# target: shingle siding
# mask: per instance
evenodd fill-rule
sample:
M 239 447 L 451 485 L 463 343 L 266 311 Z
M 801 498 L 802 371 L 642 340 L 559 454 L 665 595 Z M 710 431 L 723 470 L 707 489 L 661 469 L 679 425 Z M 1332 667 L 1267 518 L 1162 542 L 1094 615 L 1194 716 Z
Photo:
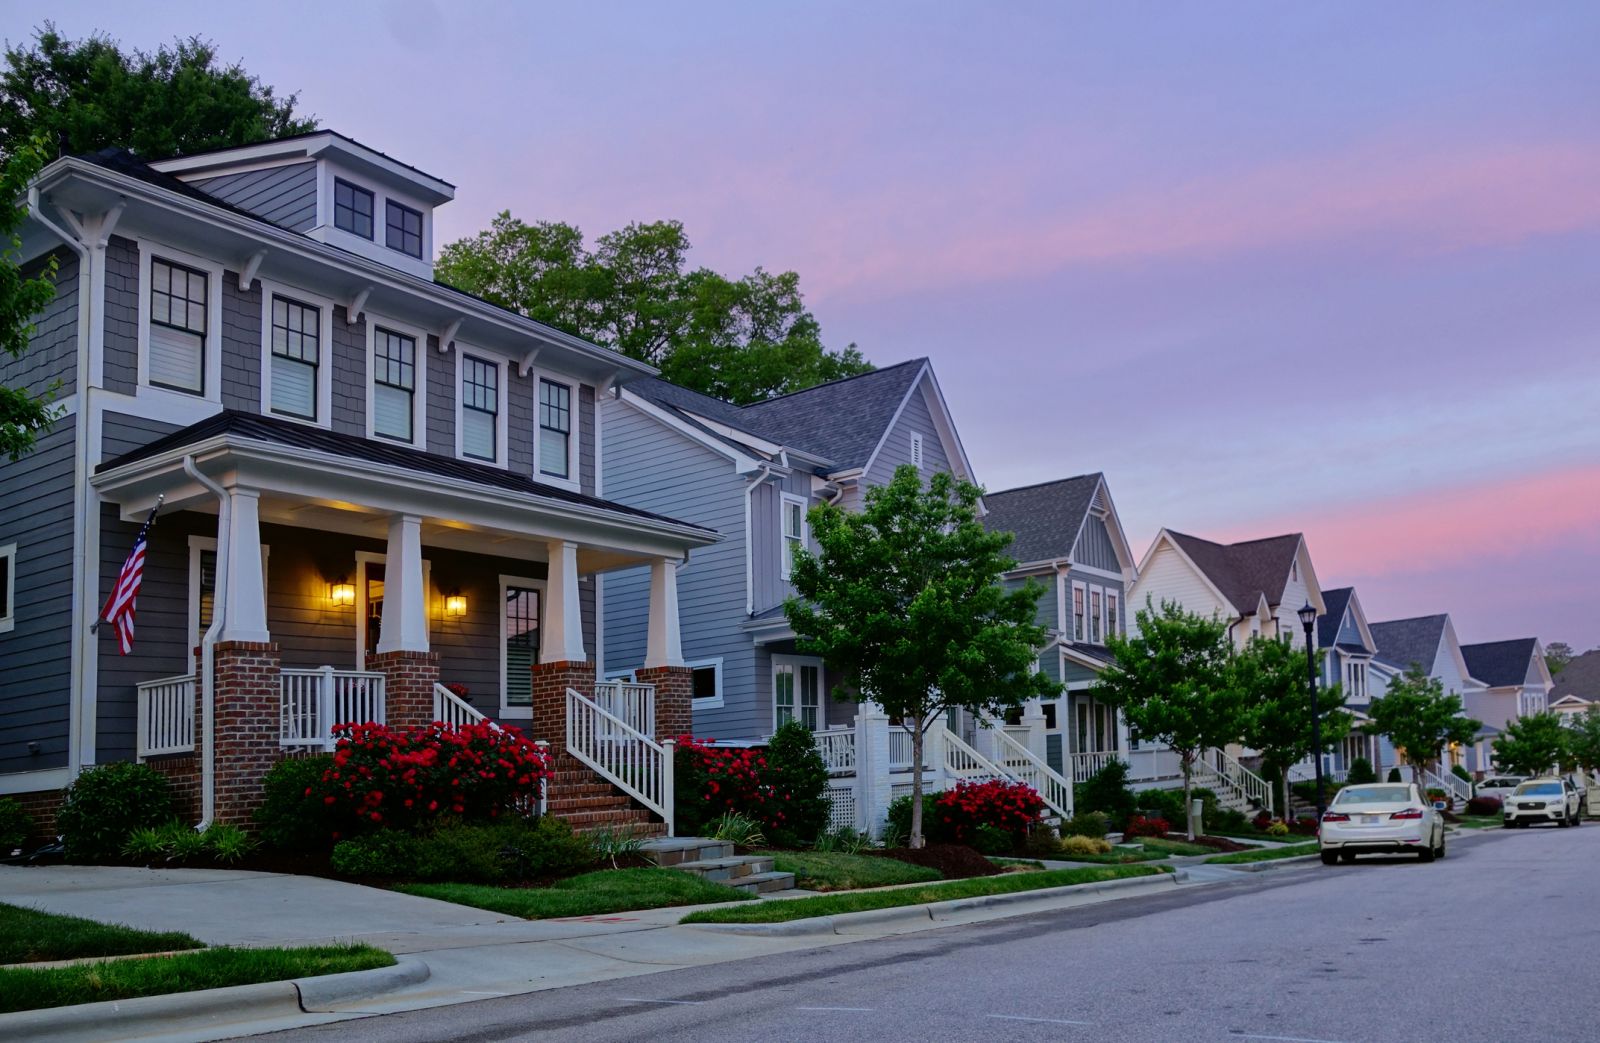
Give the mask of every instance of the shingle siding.
M 348 322 L 348 314 L 343 304 L 334 308 L 332 328 L 332 379 L 331 424 L 336 433 L 366 437 L 366 391 L 367 355 L 365 318 L 353 325 Z
M 313 228 L 316 222 L 317 192 L 316 162 L 305 162 L 292 165 L 209 178 L 190 182 L 196 188 L 290 230 L 303 232 Z
M 108 244 L 105 255 L 106 272 L 104 349 L 103 356 L 103 383 L 107 390 L 132 395 L 137 390 L 138 326 L 140 284 L 138 248 L 132 240 L 114 236 Z
M 249 412 L 261 412 L 261 372 L 263 291 L 259 280 L 253 281 L 250 291 L 239 290 L 237 272 L 225 271 L 222 278 L 221 396 L 224 407 Z
M 76 371 L 80 264 L 75 254 L 63 252 L 57 255 L 58 267 L 54 282 L 55 296 L 38 315 L 33 317 L 34 331 L 25 354 L 16 358 L 0 353 L 0 384 L 36 395 L 46 392 L 59 381 L 61 386 L 54 391 L 59 399 L 77 391 Z M 21 273 L 24 278 L 38 277 L 45 268 L 46 258 L 25 265 Z
M 507 459 L 509 467 L 518 474 L 532 475 L 534 466 L 534 441 L 535 413 L 533 377 L 521 375 L 518 366 L 514 363 L 507 367 L 508 377 L 508 434 Z
M 67 419 L 40 438 L 34 451 L 17 461 L 0 464 L 0 544 L 16 542 L 14 630 L 0 635 L 0 658 L 5 664 L 6 683 L 0 687 L 0 772 L 31 771 L 67 765 L 70 722 L 72 576 L 71 569 L 73 537 L 74 424 Z M 29 753 L 28 743 L 38 743 L 38 754 Z
M 423 346 L 427 379 L 426 392 L 426 449 L 434 453 L 452 457 L 456 455 L 455 435 L 456 379 L 457 360 L 454 354 L 441 354 L 438 350 L 438 336 L 428 335 Z

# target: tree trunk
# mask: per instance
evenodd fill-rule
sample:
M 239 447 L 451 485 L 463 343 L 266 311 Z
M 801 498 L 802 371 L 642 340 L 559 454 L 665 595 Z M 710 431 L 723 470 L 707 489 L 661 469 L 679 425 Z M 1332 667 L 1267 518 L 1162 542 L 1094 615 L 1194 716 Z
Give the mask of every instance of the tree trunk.
M 1196 835 L 1192 797 L 1192 769 L 1193 757 L 1192 753 L 1187 752 L 1182 755 L 1184 804 L 1187 828 L 1187 838 L 1192 841 Z
M 913 746 L 912 753 L 912 765 L 913 769 L 912 794 L 911 835 L 908 842 L 911 848 L 918 849 L 926 846 L 923 834 L 923 775 L 924 723 L 919 717 L 911 736 Z

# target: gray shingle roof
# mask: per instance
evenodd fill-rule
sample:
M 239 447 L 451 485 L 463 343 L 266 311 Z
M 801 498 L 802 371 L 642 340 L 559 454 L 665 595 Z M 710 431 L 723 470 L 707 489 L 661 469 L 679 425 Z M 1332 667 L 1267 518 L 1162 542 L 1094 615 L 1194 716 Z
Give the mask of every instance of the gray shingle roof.
M 1426 673 L 1431 673 L 1449 616 L 1440 614 L 1369 624 L 1380 656 L 1403 671 L 1415 663 Z
M 799 451 L 826 459 L 836 471 L 864 467 L 881 440 L 927 361 L 921 358 L 741 407 L 655 378 L 632 382 L 628 388 L 654 403 L 684 413 L 695 414 Z
M 1100 472 L 988 494 L 983 498 L 988 513 L 983 522 L 991 532 L 1011 532 L 1015 536 L 1007 552 L 1021 563 L 1067 558 L 1070 554 L 1102 477 Z
M 1520 686 L 1526 678 L 1537 642 L 1536 638 L 1522 638 L 1461 646 L 1470 676 L 1492 687 Z
M 1353 586 L 1322 591 L 1326 610 L 1318 619 L 1317 641 L 1319 647 L 1326 648 L 1335 643 L 1353 591 Z
M 1168 530 L 1172 538 L 1241 614 L 1253 613 L 1263 593 L 1269 605 L 1280 605 L 1295 555 L 1303 537 L 1296 533 L 1225 545 Z
M 1600 649 L 1595 649 L 1573 658 L 1554 678 L 1555 683 L 1549 694 L 1549 701 L 1553 702 L 1567 694 L 1591 701 L 1600 700 Z

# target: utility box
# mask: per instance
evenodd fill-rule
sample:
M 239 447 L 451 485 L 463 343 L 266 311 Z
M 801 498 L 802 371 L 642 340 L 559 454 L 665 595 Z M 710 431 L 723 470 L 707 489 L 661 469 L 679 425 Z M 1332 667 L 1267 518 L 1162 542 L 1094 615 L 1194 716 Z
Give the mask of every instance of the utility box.
M 1203 805 L 1204 803 L 1202 799 L 1192 799 L 1190 803 L 1190 814 L 1193 820 L 1197 825 L 1197 832 L 1203 833 L 1204 828 L 1203 815 Z

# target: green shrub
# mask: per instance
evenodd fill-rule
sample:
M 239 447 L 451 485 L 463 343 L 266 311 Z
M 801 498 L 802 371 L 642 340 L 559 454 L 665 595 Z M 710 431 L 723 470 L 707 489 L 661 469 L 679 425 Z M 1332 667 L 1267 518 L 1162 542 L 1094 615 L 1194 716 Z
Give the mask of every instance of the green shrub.
M 1398 783 L 1403 781 L 1399 767 L 1395 766 L 1390 769 L 1385 780 L 1390 783 Z
M 331 867 L 337 872 L 348 876 L 411 877 L 417 862 L 418 837 L 395 830 L 383 830 L 340 841 L 334 845 L 330 858 Z
M 828 770 L 817 748 L 812 731 L 797 721 L 789 721 L 777 729 L 767 747 L 763 776 L 774 792 L 773 813 L 767 816 L 764 826 L 768 841 L 780 847 L 803 848 L 813 844 L 826 827 L 829 816 L 827 793 Z
M 66 859 L 72 862 L 99 862 L 118 858 L 131 833 L 139 828 L 160 826 L 174 817 L 171 789 L 166 778 L 150 766 L 131 762 L 119 762 L 86 768 L 65 790 L 57 823 L 65 839 Z
M 1127 782 L 1129 767 L 1127 762 L 1112 757 L 1106 764 L 1078 787 L 1075 796 L 1075 805 L 1079 812 L 1100 812 L 1105 814 L 1111 829 L 1120 829 L 1137 808 L 1135 797 Z
M 213 823 L 204 830 L 195 830 L 179 820 L 173 820 L 156 827 L 142 827 L 130 833 L 122 848 L 123 855 L 135 861 L 148 862 L 188 861 L 209 859 L 219 863 L 235 863 L 255 846 L 255 842 L 235 826 Z
M 1059 858 L 1062 842 L 1055 829 L 1047 824 L 1042 823 L 1029 833 L 1022 847 L 1022 855 L 1031 858 Z
M 1063 837 L 1086 837 L 1098 839 L 1103 838 L 1109 831 L 1107 816 L 1099 810 L 1079 813 L 1062 824 L 1061 831 Z
M 0 855 L 8 855 L 28 842 L 33 835 L 34 822 L 18 801 L 10 798 L 0 798 Z
M 1281 820 L 1274 820 L 1266 827 L 1265 831 L 1269 836 L 1280 837 L 1288 835 L 1290 831 L 1289 825 Z
M 1016 845 L 1012 834 L 995 826 L 985 823 L 980 823 L 971 830 L 971 845 L 985 855 L 1004 855 L 1010 853 Z
M 1059 844 L 1059 853 L 1066 857 L 1089 855 L 1108 854 L 1112 849 L 1111 843 L 1102 837 L 1094 837 L 1078 834 L 1063 837 Z
M 1251 825 L 1249 817 L 1239 810 L 1230 808 L 1219 808 L 1214 817 L 1206 820 L 1206 828 L 1210 831 L 1233 833 L 1248 831 Z
M 887 833 L 901 839 L 901 843 L 907 842 L 911 834 L 912 798 L 909 793 L 892 799 L 887 810 Z M 944 842 L 945 836 L 941 830 L 936 804 L 938 793 L 923 793 L 923 827 L 925 839 L 931 842 Z M 891 844 L 887 846 L 900 846 Z
M 575 833 L 568 822 L 552 816 L 545 816 L 531 821 L 516 819 L 505 820 L 486 828 L 497 831 L 502 843 L 502 854 L 508 879 L 526 880 L 569 876 L 592 867 L 598 858 L 596 849 L 587 836 Z
M 263 782 L 263 803 L 254 815 L 263 843 L 272 848 L 288 851 L 327 851 L 340 827 L 338 817 L 315 791 L 324 774 L 333 764 L 332 754 L 282 759 L 267 772 Z
M 246 854 L 255 848 L 257 842 L 235 825 L 212 823 L 204 832 L 205 843 L 208 854 L 219 864 L 232 864 L 238 862 Z
M 340 841 L 334 846 L 331 860 L 334 869 L 342 874 L 426 881 L 497 883 L 565 876 L 592 867 L 598 857 L 590 839 L 574 832 L 568 823 L 548 816 L 531 822 L 509 818 L 490 824 L 467 824 L 446 820 L 424 834 L 414 835 L 397 830 L 383 830 Z
M 1363 757 L 1357 757 L 1352 760 L 1347 776 L 1347 783 L 1351 785 L 1369 784 L 1378 782 L 1375 770 L 1369 760 Z
M 507 877 L 508 861 L 505 855 L 506 840 L 514 830 L 495 826 L 467 825 L 447 819 L 416 838 L 413 864 L 408 872 L 401 874 L 422 881 L 452 881 L 468 883 L 496 883 Z
M 1451 773 L 1456 777 L 1466 782 L 1471 783 L 1474 781 L 1471 773 L 1460 764 L 1454 764 L 1451 768 Z

